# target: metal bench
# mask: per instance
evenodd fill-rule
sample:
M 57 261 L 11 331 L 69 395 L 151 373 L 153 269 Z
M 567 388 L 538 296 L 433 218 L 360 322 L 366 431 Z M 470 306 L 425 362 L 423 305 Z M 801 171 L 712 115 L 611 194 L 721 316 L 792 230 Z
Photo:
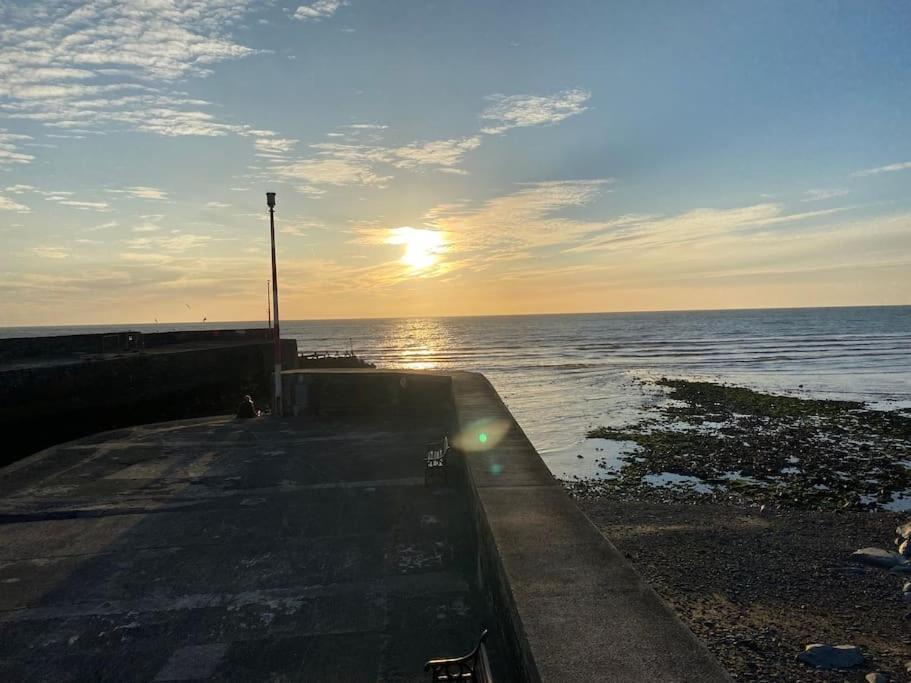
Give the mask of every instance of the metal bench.
M 486 629 L 482 632 L 476 647 L 469 653 L 461 657 L 436 659 L 428 661 L 425 665 L 424 670 L 431 673 L 431 682 L 452 681 L 486 683 L 493 683 L 493 679 L 486 648 L 484 644 L 488 633 Z
M 448 437 L 444 436 L 442 440 L 438 442 L 431 442 L 426 444 L 425 465 L 425 486 L 427 486 L 434 473 L 440 473 L 444 481 L 448 483 L 448 460 L 449 450 Z

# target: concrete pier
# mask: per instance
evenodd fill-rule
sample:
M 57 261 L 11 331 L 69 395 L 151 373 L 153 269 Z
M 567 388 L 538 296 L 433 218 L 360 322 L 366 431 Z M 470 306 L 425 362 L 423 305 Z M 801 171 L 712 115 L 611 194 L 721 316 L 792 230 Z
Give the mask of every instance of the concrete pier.
M 253 680 L 267 678 L 328 681 L 427 680 L 421 668 L 425 659 L 468 652 L 482 627 L 490 628 L 491 660 L 498 680 L 588 681 L 597 680 L 723 681 L 728 679 L 709 654 L 563 492 L 483 375 L 468 373 L 442 375 L 389 371 L 285 372 L 288 417 L 239 421 L 226 417 L 164 423 L 104 433 L 52 448 L 0 470 L 0 677 L 4 680 Z M 447 432 L 458 447 L 447 484 L 423 485 L 423 445 Z

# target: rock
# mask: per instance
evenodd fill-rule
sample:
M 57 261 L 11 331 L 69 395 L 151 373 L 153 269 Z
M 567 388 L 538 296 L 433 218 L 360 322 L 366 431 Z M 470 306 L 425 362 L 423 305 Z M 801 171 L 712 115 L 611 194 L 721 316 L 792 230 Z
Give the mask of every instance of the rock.
M 864 564 L 881 567 L 890 568 L 902 565 L 909 564 L 906 560 L 897 553 L 879 548 L 872 547 L 868 547 L 857 550 L 850 557 L 855 561 Z
M 902 594 L 902 598 L 905 603 L 911 603 L 911 592 L 903 592 Z
M 911 592 L 911 582 L 906 582 L 903 586 L 902 592 L 906 593 Z
M 811 644 L 806 646 L 805 651 L 798 655 L 798 660 L 815 668 L 832 669 L 852 668 L 863 663 L 864 657 L 859 647 L 851 645 L 841 645 L 835 646 L 824 644 Z
M 896 533 L 901 539 L 906 540 L 911 538 L 911 520 L 910 520 L 896 528 Z
M 911 540 L 905 540 L 898 546 L 898 552 L 902 557 L 907 558 L 911 558 Z
M 889 683 L 890 679 L 888 675 L 878 672 L 872 672 L 865 675 L 865 680 L 868 683 Z

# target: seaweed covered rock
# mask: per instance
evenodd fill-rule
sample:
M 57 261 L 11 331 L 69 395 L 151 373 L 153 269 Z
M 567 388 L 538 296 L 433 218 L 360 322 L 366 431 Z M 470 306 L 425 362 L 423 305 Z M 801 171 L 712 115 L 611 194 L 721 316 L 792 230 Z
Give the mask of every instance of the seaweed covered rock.
M 865 659 L 859 647 L 852 645 L 839 645 L 835 646 L 826 644 L 811 644 L 806 646 L 806 650 L 797 656 L 800 661 L 815 668 L 828 669 L 842 669 L 856 667 L 863 663 Z

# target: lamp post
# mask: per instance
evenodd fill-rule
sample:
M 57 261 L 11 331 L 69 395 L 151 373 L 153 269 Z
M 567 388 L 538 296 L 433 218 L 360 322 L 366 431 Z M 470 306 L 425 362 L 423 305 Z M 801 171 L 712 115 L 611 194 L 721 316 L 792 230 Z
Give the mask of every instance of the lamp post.
M 270 218 L 272 269 L 272 286 L 274 321 L 273 335 L 274 351 L 274 397 L 272 413 L 276 415 L 282 415 L 282 382 L 281 373 L 282 367 L 278 296 L 277 273 L 275 241 L 274 214 L 276 192 L 267 192 L 266 195 Z

